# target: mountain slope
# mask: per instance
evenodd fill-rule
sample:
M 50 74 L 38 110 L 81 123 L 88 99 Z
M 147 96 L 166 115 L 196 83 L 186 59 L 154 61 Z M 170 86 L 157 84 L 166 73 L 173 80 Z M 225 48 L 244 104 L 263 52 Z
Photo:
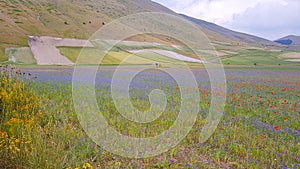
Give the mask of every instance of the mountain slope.
M 160 12 L 178 15 L 171 10 L 161 5 L 150 0 L 63 0 L 30 0 L 26 1 L 12 0 L 8 0 L 4 1 L 0 1 L 0 56 L 3 55 L 5 48 L 12 47 L 29 46 L 27 40 L 29 35 L 38 36 L 48 36 L 83 39 L 87 39 L 97 30 L 112 20 L 124 16 L 140 12 Z M 245 46 L 261 44 L 268 45 L 277 44 L 264 39 L 249 35 L 232 31 L 214 24 L 193 18 L 185 16 L 183 17 L 199 25 L 199 28 L 204 32 L 217 48 L 231 49 L 232 48 L 236 49 Z M 145 41 L 153 41 L 163 43 L 169 39 L 158 36 L 148 37 L 136 37 L 132 40 Z M 168 43 L 176 42 L 173 40 Z
M 220 26 L 213 23 L 208 22 L 198 19 L 193 18 L 182 14 L 179 14 L 183 17 L 189 20 L 190 21 L 195 23 L 202 27 L 214 32 L 215 32 L 224 36 L 231 39 L 243 42 L 254 45 L 275 45 L 277 44 L 273 42 L 259 37 L 247 34 L 234 31 L 231 30 Z
M 8 0 L 4 1 L 0 1 L 0 43 L 5 44 L 26 45 L 28 35 L 44 35 L 75 38 L 87 38 L 104 24 L 115 18 L 134 13 L 151 11 L 172 13 L 171 10 L 149 0 L 107 0 L 103 1 L 91 0 L 52 0 L 48 1 L 44 0 L 18 1 L 14 0 Z
M 90 37 L 91 35 L 105 24 L 116 18 L 139 12 L 148 12 L 152 11 L 176 14 L 169 9 L 157 3 L 147 0 L 79 0 L 27 0 L 25 1 L 13 0 L 0 1 L 0 60 L 4 62 L 8 58 L 4 56 L 5 48 L 28 46 L 28 35 L 39 36 L 47 36 L 71 38 L 86 39 Z
M 279 39 L 273 42 L 276 42 L 283 45 L 293 45 L 300 46 L 300 36 L 290 35 Z

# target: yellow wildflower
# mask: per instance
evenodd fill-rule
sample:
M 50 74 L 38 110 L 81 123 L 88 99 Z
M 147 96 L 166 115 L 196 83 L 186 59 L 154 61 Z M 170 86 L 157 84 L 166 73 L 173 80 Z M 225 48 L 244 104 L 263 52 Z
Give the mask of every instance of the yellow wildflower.
M 8 125 L 18 124 L 22 122 L 22 120 L 15 118 L 11 118 L 10 120 L 5 123 L 5 125 L 10 126 Z
M 0 130 L 0 138 L 5 139 L 8 137 L 6 132 L 1 132 Z
M 15 151 L 20 152 L 20 148 L 16 147 L 14 148 L 17 150 Z
M 116 161 L 115 164 L 115 166 L 120 166 L 120 162 Z
M 92 167 L 91 164 L 87 163 L 83 165 L 83 169 L 93 169 L 93 165 Z

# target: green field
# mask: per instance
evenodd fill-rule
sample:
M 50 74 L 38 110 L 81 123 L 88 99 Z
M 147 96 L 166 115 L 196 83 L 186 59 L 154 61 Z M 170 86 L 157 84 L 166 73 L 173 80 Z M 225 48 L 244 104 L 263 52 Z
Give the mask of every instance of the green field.
M 6 55 L 7 55 L 9 59 L 14 60 L 16 64 L 29 64 L 36 65 L 36 61 L 32 53 L 30 48 L 28 47 L 25 47 L 21 48 L 13 48 L 7 49 Z
M 226 52 L 229 54 L 221 57 L 223 65 L 240 66 L 246 65 L 249 66 L 270 66 L 274 65 L 278 66 L 285 65 L 299 65 L 299 62 L 288 62 L 286 58 L 281 58 L 280 55 L 288 52 L 284 52 L 286 51 L 278 52 L 254 49 L 248 49 L 246 50 L 241 50 L 229 52 Z M 168 66 L 173 65 L 182 64 L 182 62 L 178 60 L 167 57 L 159 54 L 153 53 L 142 52 L 134 54 L 128 52 L 124 49 L 141 49 L 143 48 L 132 46 L 126 46 L 122 45 L 118 47 L 107 53 L 100 63 L 103 65 L 119 65 L 122 61 L 122 64 L 127 65 L 152 65 L 156 63 L 163 66 Z M 92 48 L 86 48 L 82 50 L 84 48 L 78 47 L 58 47 L 60 53 L 66 57 L 71 61 L 79 64 L 94 65 L 99 62 L 100 54 L 101 52 L 96 49 Z M 5 54 L 3 50 L 0 51 L 0 62 L 7 63 L 9 57 L 12 56 L 16 59 L 16 64 L 36 64 L 36 61 L 31 52 L 29 48 L 13 48 L 7 53 L 8 57 Z M 162 49 L 174 51 L 183 54 L 186 52 L 191 54 L 191 50 L 185 51 L 180 51 L 176 49 L 170 49 L 166 47 L 159 47 L 159 49 Z M 192 66 L 199 66 L 199 64 L 193 63 L 185 63 Z M 81 58 L 79 62 L 77 59 L 81 53 Z
M 255 65 L 253 64 L 260 65 L 277 65 L 292 64 L 296 64 L 294 63 L 285 61 L 286 59 L 281 58 L 278 56 L 284 53 L 282 52 L 276 52 L 260 50 L 252 49 L 248 49 L 250 50 L 245 50 L 235 51 L 233 51 L 238 53 L 238 54 L 230 56 L 227 56 L 222 60 L 224 64 L 237 65 Z
M 177 64 L 182 63 L 181 61 L 157 54 L 153 53 L 143 53 L 143 52 L 135 54 L 132 54 L 128 52 L 120 51 L 109 51 L 105 56 L 101 62 L 102 65 L 119 65 L 122 61 L 123 63 L 121 64 L 130 65 L 151 65 L 155 63 L 157 63 L 161 65 L 164 64 Z M 93 48 L 85 48 L 83 51 L 82 48 L 81 48 L 59 47 L 60 53 L 65 56 L 70 60 L 75 63 L 82 64 L 93 64 L 98 63 L 101 56 L 100 52 Z M 81 56 L 79 63 L 78 61 L 77 63 L 79 55 Z
M 60 47 L 59 49 L 62 55 L 66 56 L 68 59 L 75 63 L 80 64 L 95 64 L 99 63 L 100 57 L 102 56 L 101 53 L 103 52 L 100 52 L 93 48 L 85 48 L 81 54 L 81 52 L 82 48 L 72 48 Z M 108 52 L 101 61 L 102 66 L 103 65 L 118 65 L 124 61 L 123 65 L 124 64 L 142 64 L 140 65 L 147 64 L 153 64 L 152 60 L 145 59 L 131 54 L 127 52 Z M 77 60 L 80 55 L 80 60 Z
M 4 62 L 8 61 L 8 58 L 5 54 L 5 49 L 4 48 L 0 48 L 0 62 Z

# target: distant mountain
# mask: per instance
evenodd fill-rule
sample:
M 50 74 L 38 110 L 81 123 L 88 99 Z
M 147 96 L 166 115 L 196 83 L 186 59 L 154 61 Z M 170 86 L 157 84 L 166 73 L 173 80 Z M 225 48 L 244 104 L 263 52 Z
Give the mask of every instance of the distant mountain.
M 250 44 L 259 45 L 275 45 L 277 44 L 273 42 L 266 39 L 251 35 L 234 31 L 231 30 L 223 27 L 216 24 L 212 23 L 202 20 L 191 17 L 181 14 L 180 14 L 181 16 L 198 25 L 209 30 L 217 33 L 231 39 L 243 42 Z
M 285 37 L 284 37 L 274 41 L 275 42 L 276 42 L 283 45 L 291 45 L 300 46 L 300 36 L 290 35 Z

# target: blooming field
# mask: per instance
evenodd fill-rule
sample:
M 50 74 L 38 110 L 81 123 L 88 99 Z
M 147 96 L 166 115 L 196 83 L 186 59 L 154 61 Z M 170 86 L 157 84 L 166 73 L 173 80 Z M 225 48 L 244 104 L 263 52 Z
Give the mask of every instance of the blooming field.
M 195 89 L 185 88 L 181 91 L 173 78 L 161 70 L 153 69 L 138 74 L 133 80 L 130 86 L 130 98 L 133 105 L 140 110 L 148 110 L 150 106 L 148 96 L 151 91 L 158 88 L 166 93 L 167 107 L 164 113 L 156 120 L 148 124 L 135 123 L 128 120 L 118 113 L 110 94 L 111 80 L 115 67 L 104 67 L 97 73 L 95 90 L 100 111 L 106 118 L 109 124 L 122 134 L 133 137 L 149 137 L 159 134 L 172 126 L 178 115 L 180 108 L 180 92 L 197 92 L 201 99 L 199 116 L 193 128 L 184 140 L 178 145 L 169 151 L 159 156 L 145 159 L 129 159 L 107 152 L 87 137 L 77 119 L 72 100 L 72 68 L 51 67 L 29 68 L 22 68 L 22 73 L 18 70 L 5 67 L 1 68 L 0 115 L 0 168 L 131 168 L 298 168 L 300 164 L 300 107 L 298 102 L 300 95 L 300 68 L 282 68 L 278 70 L 258 68 L 229 68 L 225 69 L 228 91 L 224 115 L 215 132 L 205 143 L 199 145 L 198 140 L 210 106 L 214 106 L 211 102 L 210 81 L 204 68 L 192 68 L 199 86 Z M 122 67 L 123 71 L 134 71 L 134 67 Z M 117 84 L 121 85 L 124 83 L 121 79 Z

